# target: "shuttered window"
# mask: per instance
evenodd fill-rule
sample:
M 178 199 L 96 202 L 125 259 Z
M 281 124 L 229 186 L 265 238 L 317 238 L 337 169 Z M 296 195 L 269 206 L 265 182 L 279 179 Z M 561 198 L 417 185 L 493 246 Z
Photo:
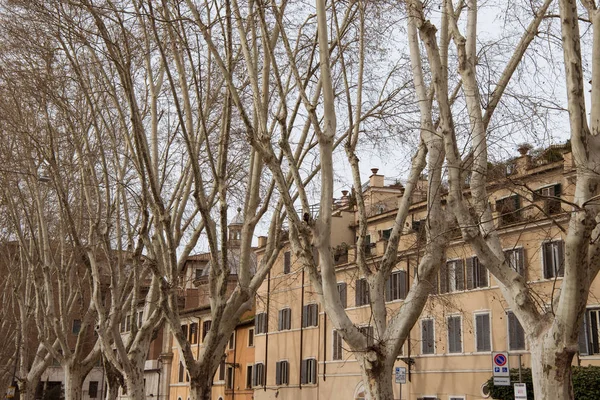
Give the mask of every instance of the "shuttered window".
M 463 259 L 447 261 L 440 270 L 440 293 L 449 293 L 464 290 L 464 270 Z
M 588 309 L 584 315 L 584 318 L 580 327 L 579 340 L 579 351 L 581 355 L 587 355 L 600 354 L 600 309 L 596 308 L 597 309 Z
M 476 352 L 484 352 L 491 351 L 490 324 L 490 315 L 486 313 L 487 314 L 479 314 L 475 315 L 475 326 L 476 348 Z
M 337 330 L 333 330 L 333 334 L 332 336 L 333 338 L 332 342 L 333 346 L 332 355 L 332 360 L 342 360 L 343 356 L 343 348 L 342 346 L 343 340 L 341 336 Z
M 254 374 L 253 385 L 254 387 L 259 386 L 261 386 L 265 384 L 264 364 L 262 363 L 256 363 L 254 367 Z
M 344 308 L 347 308 L 347 285 L 345 282 L 341 282 L 337 284 L 337 287 L 341 303 Z
M 249 365 L 247 366 L 246 377 L 246 388 L 252 388 L 253 384 L 253 365 Z
M 312 358 L 310 359 L 306 359 L 302 360 L 301 365 L 301 384 L 317 384 L 316 376 L 317 378 L 317 364 L 316 359 Z
M 363 278 L 356 281 L 355 296 L 355 306 L 361 306 L 369 304 L 369 291 L 368 284 L 366 279 Z
M 261 313 L 256 314 L 255 321 L 255 333 L 258 334 L 262 334 L 267 332 L 267 314 L 263 312 Z
M 205 339 L 211 328 L 212 322 L 213 321 L 208 320 L 206 321 L 204 321 L 203 324 L 202 341 L 204 342 Z
M 543 243 L 543 258 L 544 278 L 547 279 L 564 276 L 564 242 L 561 240 L 548 242 Z
M 283 308 L 285 309 L 279 310 L 278 327 L 279 330 L 287 330 L 291 329 L 291 309 L 289 308 Z
M 479 261 L 478 257 L 474 256 L 466 260 L 466 276 L 467 290 L 478 288 L 488 287 L 488 274 L 487 270 Z
M 508 324 L 509 350 L 525 350 L 525 334 L 523 329 L 520 323 L 514 313 L 509 311 L 507 314 Z
M 289 274 L 291 270 L 291 255 L 289 251 L 284 253 L 284 260 L 283 273 L 285 274 Z
M 505 250 L 504 253 L 506 260 L 512 269 L 521 275 L 525 277 L 525 256 L 523 248 L 514 248 L 516 249 Z
M 432 319 L 421 320 L 421 350 L 422 354 L 435 354 L 434 320 Z
M 289 383 L 289 362 L 285 360 L 281 361 L 276 362 L 276 385 L 288 385 Z
M 448 330 L 448 353 L 462 353 L 462 339 L 461 320 L 461 316 L 452 316 L 447 318 Z
M 189 338 L 190 344 L 197 344 L 198 340 L 198 323 L 192 323 L 190 324 L 189 333 Z
M 394 271 L 387 280 L 385 290 L 386 301 L 392 301 L 406 298 L 407 290 L 407 276 L 406 271 Z
M 305 327 L 318 326 L 318 304 L 308 304 L 303 307 L 302 323 L 302 327 L 305 328 Z

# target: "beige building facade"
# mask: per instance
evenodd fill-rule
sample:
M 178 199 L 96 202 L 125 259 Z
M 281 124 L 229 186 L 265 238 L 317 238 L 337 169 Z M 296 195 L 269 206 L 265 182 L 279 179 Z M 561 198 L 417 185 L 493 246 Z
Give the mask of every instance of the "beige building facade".
M 407 370 L 407 384 L 394 386 L 395 397 L 403 399 L 467 400 L 489 398 L 486 383 L 492 374 L 492 352 L 508 351 L 510 367 L 529 366 L 529 355 L 525 332 L 505 302 L 494 278 L 478 261 L 473 251 L 463 243 L 457 230 L 447 252 L 447 260 L 432 283 L 433 291 L 396 364 Z M 308 280 L 308 273 L 286 248 L 257 295 L 255 329 L 254 399 L 367 399 L 362 385 L 359 367 L 353 356 L 335 332 Z M 572 196 L 574 174 L 569 146 L 553 146 L 530 156 L 525 149 L 520 156 L 504 164 L 494 166 L 489 184 L 490 201 L 506 255 L 512 266 L 531 283 L 543 307 L 552 307 L 552 299 L 560 290 L 564 253 L 564 234 L 561 228 L 567 225 L 568 218 L 560 199 L 567 200 Z M 346 192 L 338 204 L 334 219 L 332 242 L 337 266 L 338 288 L 348 313 L 357 326 L 368 332 L 370 315 L 367 288 L 354 263 L 355 217 L 351 199 Z M 399 247 L 399 261 L 387 284 L 386 299 L 391 315 L 403 301 L 414 277 L 424 243 L 425 198 L 427 189 L 425 179 L 416 192 Z M 363 188 L 369 215 L 368 253 L 374 262 L 382 255 L 394 220 L 397 201 L 404 191 L 400 183 L 388 183 L 373 169 L 369 182 Z M 600 364 L 599 332 L 600 328 L 600 286 L 594 281 L 580 337 L 580 352 L 573 362 L 583 365 Z

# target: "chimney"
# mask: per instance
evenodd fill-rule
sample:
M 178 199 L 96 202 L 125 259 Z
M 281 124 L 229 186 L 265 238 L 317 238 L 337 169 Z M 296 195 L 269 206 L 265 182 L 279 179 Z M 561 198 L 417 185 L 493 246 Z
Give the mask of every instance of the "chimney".
M 347 190 L 342 190 L 342 196 L 340 200 L 340 205 L 343 207 L 347 206 L 349 203 L 349 199 L 348 195 L 349 191 Z
M 532 147 L 529 143 L 525 143 L 520 145 L 517 149 L 520 155 L 515 161 L 515 166 L 517 174 L 525 174 L 531 166 L 531 156 L 528 154 Z
M 265 236 L 259 236 L 258 239 L 258 248 L 265 247 L 267 243 L 267 237 Z
M 378 175 L 378 168 L 372 168 L 371 170 L 372 174 L 369 178 L 369 186 L 372 187 L 383 187 L 384 185 L 384 176 L 382 175 Z

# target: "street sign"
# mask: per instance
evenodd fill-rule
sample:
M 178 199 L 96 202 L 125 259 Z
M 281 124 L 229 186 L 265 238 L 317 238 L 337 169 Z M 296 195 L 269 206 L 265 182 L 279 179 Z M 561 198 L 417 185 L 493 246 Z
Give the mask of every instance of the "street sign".
M 510 386 L 510 377 L 493 377 L 493 380 L 494 386 Z
M 404 367 L 396 367 L 395 370 L 395 383 L 402 384 L 406 384 L 406 368 Z
M 527 395 L 526 384 L 524 383 L 515 383 L 514 386 L 514 390 L 515 400 L 527 400 Z
M 6 398 L 14 398 L 15 396 L 16 391 L 16 387 L 14 386 L 10 386 L 7 390 L 6 394 Z
M 492 352 L 493 376 L 496 377 L 509 377 L 510 375 L 509 365 L 508 358 L 508 352 Z

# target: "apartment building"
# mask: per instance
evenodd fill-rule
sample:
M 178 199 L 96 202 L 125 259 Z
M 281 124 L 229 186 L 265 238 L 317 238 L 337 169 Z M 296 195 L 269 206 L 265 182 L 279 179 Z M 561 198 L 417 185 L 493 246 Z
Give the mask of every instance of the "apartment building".
M 489 398 L 489 391 L 485 384 L 492 374 L 491 352 L 508 350 L 510 367 L 529 366 L 528 344 L 523 329 L 504 300 L 495 280 L 460 237 L 457 230 L 447 252 L 447 260 L 432 283 L 434 289 L 396 364 L 408 370 L 407 384 L 394 386 L 395 398 L 418 399 L 466 400 Z M 311 287 L 306 271 L 289 250 L 284 251 L 257 295 L 255 323 L 255 361 L 252 380 L 255 399 L 367 399 L 357 362 L 336 333 Z M 569 144 L 529 154 L 528 148 L 519 148 L 521 155 L 508 162 L 493 166 L 488 180 L 490 200 L 505 252 L 515 270 L 525 276 L 546 306 L 550 306 L 552 295 L 560 287 L 564 256 L 564 234 L 559 227 L 566 226 L 568 216 L 558 198 L 570 199 L 575 179 Z M 367 333 L 371 330 L 368 287 L 354 264 L 356 219 L 350 196 L 344 192 L 333 217 L 332 236 L 340 296 L 352 321 Z M 419 182 L 399 246 L 399 261 L 387 284 L 386 299 L 391 314 L 403 301 L 414 278 L 424 242 L 427 181 Z M 368 210 L 368 236 L 365 250 L 374 262 L 382 255 L 394 222 L 397 200 L 404 193 L 401 184 L 389 183 L 374 169 L 368 183 L 362 188 Z M 599 363 L 600 287 L 596 281 L 591 290 L 589 305 L 580 337 L 580 353 L 574 362 L 584 365 Z M 258 258 L 263 241 L 259 241 Z

